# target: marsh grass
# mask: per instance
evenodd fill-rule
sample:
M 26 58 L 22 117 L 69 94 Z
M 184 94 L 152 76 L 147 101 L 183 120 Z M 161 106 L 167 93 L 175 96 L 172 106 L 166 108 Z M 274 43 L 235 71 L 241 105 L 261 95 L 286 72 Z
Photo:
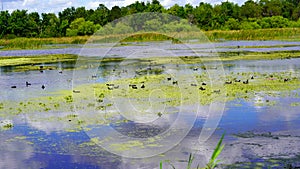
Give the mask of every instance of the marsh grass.
M 149 33 L 145 32 L 138 33 L 134 35 L 130 34 L 119 34 L 105 35 L 85 36 L 65 37 L 51 38 L 26 38 L 4 39 L 0 39 L 0 46 L 3 46 L 3 49 L 9 50 L 14 49 L 28 49 L 51 48 L 51 47 L 45 45 L 64 44 L 85 44 L 88 40 L 92 43 L 115 42 L 136 42 L 157 41 L 161 41 L 170 40 L 174 43 L 183 43 L 180 41 L 197 40 L 199 41 L 195 43 L 208 42 L 208 38 L 211 41 L 234 40 L 286 40 L 290 41 L 293 40 L 300 41 L 300 28 L 276 28 L 272 29 L 268 29 L 246 30 L 232 30 L 228 31 L 223 30 L 205 31 L 199 31 L 164 33 L 166 34 L 158 33 Z
M 16 49 L 34 49 L 47 48 L 51 48 L 46 46 L 46 45 L 63 44 L 84 44 L 89 38 L 89 36 L 78 36 L 76 37 L 70 37 L 50 38 L 25 38 L 5 39 L 0 39 L 0 46 L 5 46 L 2 48 L 6 50 L 9 49 L 9 50 Z
M 276 28 L 272 29 L 267 29 L 247 30 L 241 30 L 221 31 L 210 31 L 204 32 L 211 41 L 218 41 L 222 39 L 227 40 L 290 40 L 288 41 L 295 40 L 300 40 L 300 29 L 298 28 Z

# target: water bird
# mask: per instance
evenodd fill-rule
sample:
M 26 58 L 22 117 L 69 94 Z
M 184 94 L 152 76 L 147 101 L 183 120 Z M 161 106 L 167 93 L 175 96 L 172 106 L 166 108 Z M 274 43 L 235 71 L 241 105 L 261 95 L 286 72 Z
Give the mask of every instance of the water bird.
M 64 72 L 60 71 L 58 72 L 61 74 Z
M 204 82 L 202 82 L 202 85 L 206 85 L 206 83 Z
M 170 81 L 171 79 L 171 77 L 168 77 L 167 80 Z
M 27 80 L 26 83 L 26 87 L 30 86 L 31 84 L 31 82 L 30 84 Z
M 113 87 L 115 85 L 113 84 L 105 84 L 109 87 Z
M 97 78 L 97 75 L 92 75 L 92 78 Z
M 137 85 L 133 84 L 129 84 L 129 88 L 130 87 L 133 89 L 137 89 Z
M 241 82 L 241 80 L 237 80 L 236 78 L 235 82 Z
M 43 73 L 43 70 L 40 70 L 40 73 Z
M 11 88 L 17 88 L 17 86 L 11 86 Z
M 43 69 L 43 66 L 40 66 L 40 69 Z
M 162 67 L 162 69 L 165 69 L 166 68 L 163 64 Z
M 191 86 L 197 86 L 197 84 L 191 84 Z
M 220 94 L 220 89 L 216 90 L 213 91 L 213 92 L 218 94 L 219 92 Z
M 251 79 L 254 79 L 254 76 L 251 76 Z
M 178 85 L 178 81 L 173 81 L 173 85 L 176 85 L 174 84 Z
M 118 89 L 119 87 L 119 85 L 115 85 L 114 88 L 114 89 Z
M 194 71 L 197 71 L 199 69 L 197 68 L 193 68 Z
M 246 81 L 243 81 L 243 84 L 248 84 L 249 82 L 248 78 Z
M 145 88 L 145 86 L 146 85 L 142 84 L 141 88 Z
M 80 91 L 78 90 L 73 90 L 73 93 L 80 93 Z
M 225 84 L 232 84 L 232 81 L 226 81 Z
M 205 88 L 201 86 L 201 87 L 198 89 L 202 91 L 207 90 Z
M 240 48 L 239 44 L 237 47 L 238 48 Z
M 41 85 L 43 86 L 40 88 L 45 89 L 45 85 Z

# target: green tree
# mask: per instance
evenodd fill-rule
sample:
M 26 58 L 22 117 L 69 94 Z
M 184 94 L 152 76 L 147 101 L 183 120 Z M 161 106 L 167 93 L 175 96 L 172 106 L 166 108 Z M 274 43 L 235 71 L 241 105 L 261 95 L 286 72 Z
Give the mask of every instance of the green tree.
M 262 7 L 262 15 L 265 17 L 278 16 L 282 14 L 282 6 L 283 8 L 281 1 L 282 0 L 261 0 L 260 3 L 260 4 Z
M 148 2 L 146 6 L 147 6 L 147 9 L 144 11 L 149 12 L 157 12 L 161 13 L 165 11 L 164 7 L 162 6 L 158 0 L 152 0 L 152 2 L 150 3 Z
M 42 13 L 42 25 L 41 36 L 44 37 L 56 37 L 60 36 L 59 28 L 60 26 L 60 22 L 56 15 L 53 13 Z
M 188 3 L 189 4 L 186 4 L 184 8 L 186 16 L 186 20 L 187 19 L 189 23 L 196 24 L 194 13 L 194 9 L 192 5 Z
M 80 7 L 76 8 L 76 9 L 74 13 L 74 18 L 83 18 L 87 19 L 87 12 L 85 8 L 86 7 Z
M 241 15 L 246 18 L 248 19 L 249 18 L 260 18 L 262 13 L 262 7 L 257 3 L 252 0 L 249 0 L 245 2 L 241 7 Z
M 39 14 L 37 12 L 33 12 L 29 14 L 28 17 L 28 24 L 29 34 L 26 36 L 35 37 L 39 36 L 41 27 L 41 20 Z
M 8 24 L 9 26 L 8 20 L 9 22 L 10 15 L 8 11 L 1 11 L 0 14 L 0 38 L 4 37 L 4 35 L 6 35 L 10 33 L 9 29 L 10 30 L 7 26 Z
M 240 24 L 238 20 L 233 18 L 229 18 L 229 20 L 225 22 L 225 26 L 224 24 L 225 29 L 234 30 L 239 30 L 240 28 Z
M 85 19 L 83 18 L 76 18 L 70 25 L 70 29 L 69 27 L 66 31 L 66 35 L 69 36 L 74 36 L 81 35 L 79 36 L 86 35 L 92 35 L 96 30 L 100 28 L 100 26 L 98 25 L 93 25 L 95 24 L 91 21 L 85 21 Z
M 201 2 L 193 11 L 193 15 L 194 15 L 197 26 L 203 29 L 208 30 L 212 27 L 213 12 L 213 8 L 210 4 Z
M 99 5 L 90 18 L 91 21 L 96 24 L 101 24 L 99 25 L 103 26 L 107 23 L 109 22 L 109 18 L 110 12 L 108 8 L 104 5 L 103 4 L 99 4 Z
M 61 21 L 66 20 L 70 23 L 76 19 L 75 16 L 76 9 L 73 7 L 69 8 L 67 8 L 63 10 L 64 11 L 58 13 L 59 19 Z
M 10 26 L 8 26 L 12 34 L 16 35 L 17 36 L 24 37 L 31 31 L 28 28 L 28 19 L 27 10 L 16 10 L 12 12 L 10 18 L 9 16 L 8 25 Z
M 122 12 L 120 7 L 119 6 L 116 6 L 112 7 L 110 14 L 110 21 L 113 21 L 117 19 L 121 18 L 122 14 L 121 12 Z
M 181 18 L 186 18 L 186 15 L 184 7 L 180 6 L 177 4 L 174 5 L 167 10 L 167 13 L 172 15 L 177 16 Z
M 300 2 L 297 7 L 293 10 L 292 17 L 293 20 L 297 21 L 300 17 Z

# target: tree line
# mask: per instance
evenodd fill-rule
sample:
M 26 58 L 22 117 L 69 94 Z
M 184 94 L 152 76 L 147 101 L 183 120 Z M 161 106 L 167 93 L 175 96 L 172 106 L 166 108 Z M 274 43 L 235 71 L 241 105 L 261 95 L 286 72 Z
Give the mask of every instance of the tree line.
M 256 1 L 250 0 L 241 5 L 226 1 L 219 4 L 213 5 L 202 2 L 194 8 L 190 3 L 183 6 L 176 4 L 169 8 L 164 8 L 158 0 L 153 0 L 150 2 L 141 2 L 137 1 L 134 3 L 123 7 L 115 6 L 109 9 L 101 3 L 96 9 L 85 9 L 85 7 L 69 7 L 58 13 L 58 15 L 51 13 L 42 13 L 32 12 L 30 13 L 26 10 L 16 10 L 10 13 L 7 11 L 1 11 L 0 16 L 0 38 L 31 37 L 56 37 L 86 35 L 91 35 L 97 30 L 116 19 L 132 14 L 144 12 L 155 12 L 171 14 L 185 19 L 190 23 L 195 25 L 202 30 L 231 30 L 250 29 L 296 27 L 300 27 L 300 4 L 299 0 L 260 0 Z

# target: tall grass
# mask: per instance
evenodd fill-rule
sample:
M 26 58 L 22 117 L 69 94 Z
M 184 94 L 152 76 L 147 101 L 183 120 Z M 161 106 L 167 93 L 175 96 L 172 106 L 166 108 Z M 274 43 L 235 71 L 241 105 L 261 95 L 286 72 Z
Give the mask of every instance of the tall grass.
M 219 164 L 220 160 L 217 159 L 220 154 L 222 151 L 224 147 L 224 144 L 222 145 L 223 140 L 225 135 L 225 132 L 221 137 L 219 141 L 218 142 L 217 146 L 215 148 L 209 161 L 204 169 L 213 169 Z M 194 155 L 190 153 L 186 169 L 192 169 L 191 166 L 194 160 Z M 163 163 L 167 163 L 168 164 L 174 169 L 176 169 L 174 165 L 172 164 L 170 160 L 165 160 L 160 162 L 160 169 L 163 169 Z M 198 164 L 197 169 L 200 169 Z
M 206 36 L 212 41 L 217 41 L 221 39 L 228 40 L 300 40 L 300 29 L 298 28 L 275 28 L 273 29 L 267 29 L 247 30 L 241 30 L 221 31 L 209 31 L 205 32 Z
M 171 40 L 175 43 L 180 42 L 176 39 L 183 40 L 197 39 L 201 42 L 206 42 L 208 37 L 209 41 L 232 40 L 295 40 L 300 41 L 300 28 L 276 28 L 272 29 L 245 30 L 233 30 L 229 31 L 219 30 L 199 32 L 174 32 L 166 33 L 166 35 L 162 35 L 158 33 L 140 33 L 133 36 L 130 34 L 124 34 L 116 35 L 116 34 L 101 36 L 102 35 L 93 36 L 92 38 L 89 36 L 64 37 L 56 38 L 26 38 L 4 39 L 0 39 L 0 46 L 4 46 L 4 49 L 36 49 L 45 47 L 45 45 L 58 44 L 83 44 L 90 40 L 90 42 L 115 42 L 121 40 L 121 42 L 131 42 L 154 41 Z
M 25 38 L 5 39 L 0 39 L 0 46 L 4 46 L 4 49 L 37 49 L 42 48 L 45 46 L 43 45 L 60 44 L 83 44 L 90 38 L 87 36 L 78 36 L 76 37 L 71 37 L 51 38 Z

